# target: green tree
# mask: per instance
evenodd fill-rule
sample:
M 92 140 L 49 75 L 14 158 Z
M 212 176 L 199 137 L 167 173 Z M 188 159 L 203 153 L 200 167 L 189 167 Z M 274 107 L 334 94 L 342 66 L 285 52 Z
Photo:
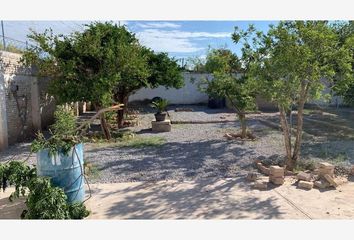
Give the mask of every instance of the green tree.
M 156 53 L 148 48 L 142 47 L 136 53 L 139 57 L 136 62 L 143 61 L 146 67 L 139 69 L 144 69 L 143 74 L 138 74 L 138 63 L 128 68 L 122 68 L 121 77 L 121 81 L 119 81 L 115 88 L 115 100 L 124 104 L 123 110 L 118 111 L 118 115 L 117 119 L 118 123 L 118 127 L 122 127 L 124 122 L 124 113 L 127 107 L 129 96 L 138 90 L 144 87 L 149 88 L 155 88 L 159 86 L 164 86 L 167 88 L 171 87 L 175 88 L 179 88 L 183 86 L 184 82 L 182 74 L 182 70 L 175 59 L 170 59 L 166 53 Z
M 26 65 L 34 65 L 38 70 L 38 75 L 44 77 L 50 77 L 49 93 L 55 96 L 56 101 L 60 104 L 69 103 L 79 101 L 91 101 L 97 110 L 112 104 L 115 87 L 121 79 L 121 72 L 122 66 L 134 65 L 140 61 L 133 53 L 132 44 L 135 40 L 133 36 L 128 32 L 124 26 L 120 27 L 111 23 L 94 23 L 87 25 L 84 32 L 76 32 L 67 36 L 59 35 L 54 35 L 50 28 L 43 33 L 37 33 L 33 31 L 29 36 L 37 45 L 24 52 L 23 61 Z M 107 138 L 111 138 L 109 132 L 104 115 L 100 116 L 101 126 Z
M 50 29 L 42 33 L 33 32 L 29 37 L 38 45 L 25 52 L 23 60 L 27 65 L 36 65 L 39 76 L 50 77 L 50 91 L 59 103 L 68 103 L 78 101 L 91 101 L 97 110 L 110 105 L 115 101 L 125 104 L 123 110 L 118 112 L 117 120 L 119 128 L 123 126 L 124 112 L 127 106 L 129 96 L 142 87 L 154 88 L 160 85 L 177 88 L 183 86 L 183 80 L 180 69 L 176 61 L 170 58 L 164 53 L 156 53 L 140 44 L 134 33 L 127 30 L 125 26 L 119 26 L 109 22 L 103 23 L 97 22 L 86 25 L 84 32 L 76 32 L 67 36 L 61 35 L 54 35 Z M 101 125 L 106 135 L 109 139 L 109 131 L 104 116 L 101 115 Z
M 240 59 L 228 49 L 223 48 L 210 50 L 207 56 L 205 67 L 206 71 L 212 74 L 212 79 L 204 78 L 199 85 L 202 91 L 206 92 L 209 96 L 216 97 L 223 97 L 227 98 L 235 110 L 241 125 L 241 138 L 246 138 L 247 136 L 246 111 L 255 108 L 255 100 L 256 88 L 251 77 L 250 78 L 249 71 L 250 63 L 247 54 L 251 54 L 252 51 L 246 53 L 245 47 L 248 43 L 248 37 L 252 35 L 251 30 L 245 36 L 242 41 L 244 53 Z M 236 40 L 236 35 L 241 33 L 236 28 L 234 36 Z M 238 41 L 234 40 L 236 44 L 240 43 L 238 38 Z
M 263 94 L 270 100 L 278 105 L 280 113 L 280 120 L 283 132 L 286 152 L 286 165 L 289 170 L 293 169 L 299 159 L 302 140 L 303 120 L 303 111 L 305 103 L 311 99 L 317 99 L 323 96 L 322 92 L 328 82 L 333 82 L 338 64 L 334 63 L 341 61 L 345 61 L 339 65 L 344 67 L 350 59 L 347 51 L 342 51 L 337 48 L 339 41 L 338 36 L 329 25 L 326 21 L 282 21 L 276 26 L 272 26 L 266 35 L 259 35 L 262 44 L 258 49 L 259 56 L 262 56 L 262 61 L 258 62 L 258 67 L 253 69 L 254 76 L 262 84 Z M 291 133 L 287 115 L 291 110 L 293 106 L 297 109 L 297 124 L 294 144 L 292 144 Z
M 345 103 L 354 106 L 354 77 L 353 73 L 354 69 L 354 21 L 350 21 L 346 22 L 341 21 L 333 24 L 332 26 L 334 30 L 339 37 L 338 50 L 345 53 L 341 55 L 348 57 L 338 61 L 334 63 L 336 66 L 336 74 L 333 85 L 334 94 L 342 96 Z

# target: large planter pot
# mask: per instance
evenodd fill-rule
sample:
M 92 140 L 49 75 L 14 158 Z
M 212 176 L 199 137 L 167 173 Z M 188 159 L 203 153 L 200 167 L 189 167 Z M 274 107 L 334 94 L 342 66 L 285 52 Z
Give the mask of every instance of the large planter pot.
M 157 122 L 161 121 L 165 121 L 167 113 L 163 112 L 164 113 L 157 113 L 155 114 L 155 118 Z
M 53 185 L 64 189 L 65 195 L 66 193 L 68 203 L 80 202 L 84 201 L 85 194 L 84 181 L 84 170 L 83 166 L 84 162 L 83 155 L 84 150 L 82 142 L 81 143 L 74 146 L 66 155 L 59 151 L 54 156 L 50 156 L 47 149 L 40 150 L 37 154 L 37 174 L 40 176 L 45 176 L 50 177 Z

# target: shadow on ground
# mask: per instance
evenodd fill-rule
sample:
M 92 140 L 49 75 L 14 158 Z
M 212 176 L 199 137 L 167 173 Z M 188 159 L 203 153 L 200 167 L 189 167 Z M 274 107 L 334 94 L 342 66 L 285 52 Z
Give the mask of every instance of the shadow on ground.
M 156 183 L 152 182 L 135 183 L 134 185 L 122 189 L 102 192 L 98 191 L 92 193 L 97 196 L 99 193 L 102 202 L 115 195 L 114 202 L 104 211 L 104 218 L 135 219 L 271 219 L 284 218 L 286 214 L 284 207 L 282 208 L 278 198 L 269 192 L 261 194 L 246 192 L 248 188 L 241 178 L 218 180 L 213 181 L 207 180 L 202 180 L 190 182 L 160 182 Z
M 151 181 L 173 179 L 185 179 L 222 176 L 223 177 L 232 177 L 238 175 L 241 169 L 247 167 L 253 162 L 248 160 L 254 156 L 253 148 L 248 148 L 233 144 L 229 144 L 226 140 L 220 140 L 209 140 L 194 142 L 169 142 L 157 147 L 148 147 L 137 149 L 127 148 L 123 149 L 114 147 L 88 151 L 87 157 L 87 161 L 94 161 L 100 171 L 108 170 L 122 181 Z

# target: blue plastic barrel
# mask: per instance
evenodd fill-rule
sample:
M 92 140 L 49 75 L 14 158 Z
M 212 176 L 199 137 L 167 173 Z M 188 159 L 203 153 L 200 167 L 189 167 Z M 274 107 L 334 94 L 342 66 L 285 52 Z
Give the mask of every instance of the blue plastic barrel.
M 84 181 L 84 171 L 83 166 L 84 162 L 83 157 L 83 144 L 82 143 L 75 145 L 65 156 L 62 152 L 58 152 L 56 155 L 52 156 L 49 155 L 49 151 L 46 149 L 37 152 L 37 174 L 40 176 L 45 176 L 50 177 L 53 185 L 59 187 L 63 188 L 66 195 L 68 203 L 79 202 L 83 202 L 85 196 Z M 74 148 L 77 150 L 75 154 Z

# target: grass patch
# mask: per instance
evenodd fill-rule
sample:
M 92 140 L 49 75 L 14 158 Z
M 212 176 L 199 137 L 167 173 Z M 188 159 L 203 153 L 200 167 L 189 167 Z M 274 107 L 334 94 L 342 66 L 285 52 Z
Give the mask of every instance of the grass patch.
M 166 141 L 165 138 L 156 136 L 148 137 L 138 137 L 140 136 L 136 137 L 125 140 L 120 141 L 115 144 L 116 146 L 123 147 L 139 148 L 148 147 L 154 146 L 155 147 L 163 145 Z
M 303 161 L 298 161 L 294 169 L 294 172 L 298 172 L 307 170 L 314 171 L 316 167 L 316 162 L 312 160 L 306 160 L 308 161 L 301 160 Z

